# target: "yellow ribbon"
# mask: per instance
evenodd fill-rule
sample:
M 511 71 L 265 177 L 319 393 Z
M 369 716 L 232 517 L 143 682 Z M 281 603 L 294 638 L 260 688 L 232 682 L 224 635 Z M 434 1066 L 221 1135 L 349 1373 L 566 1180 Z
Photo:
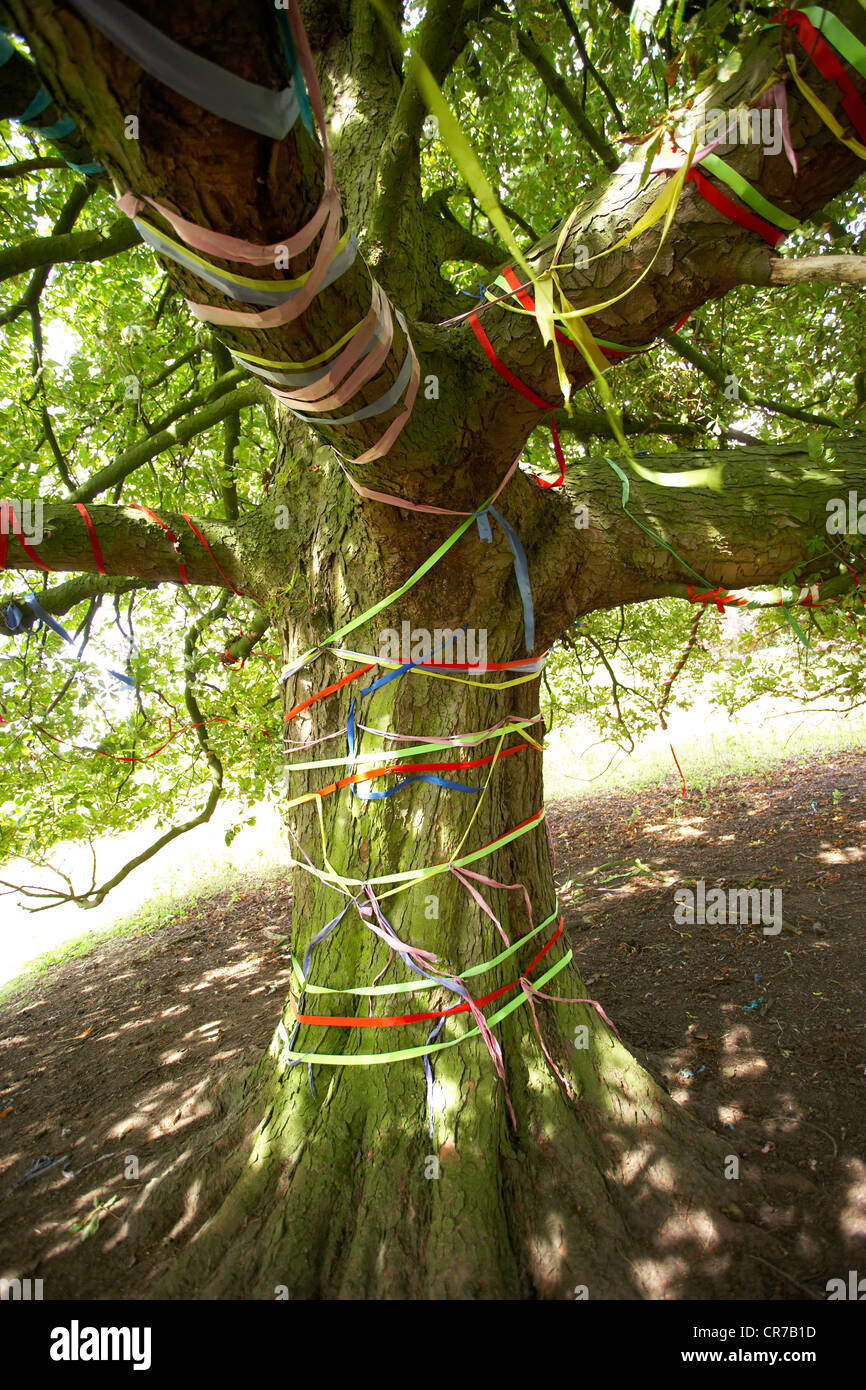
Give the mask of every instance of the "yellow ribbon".
M 845 136 L 843 128 L 833 114 L 804 79 L 798 74 L 795 56 L 787 52 L 786 58 L 794 80 L 801 93 L 838 140 L 862 159 L 866 160 L 866 147 L 859 141 Z

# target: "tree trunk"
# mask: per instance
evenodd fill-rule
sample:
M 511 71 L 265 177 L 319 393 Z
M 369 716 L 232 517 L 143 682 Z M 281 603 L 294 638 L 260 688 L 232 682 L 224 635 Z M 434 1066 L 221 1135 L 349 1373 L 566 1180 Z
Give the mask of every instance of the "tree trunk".
M 436 1019 L 380 1029 L 304 1024 L 297 1029 L 288 1003 L 267 1054 L 238 1089 L 230 1084 L 222 1098 L 223 1118 L 204 1153 L 180 1172 L 171 1207 L 176 1217 L 191 1173 L 199 1193 L 195 1216 L 179 1219 L 174 1247 L 194 1236 L 156 1288 L 159 1297 L 270 1298 L 284 1288 L 291 1298 L 508 1298 L 725 1296 L 734 1229 L 719 1212 L 725 1198 L 723 1146 L 682 1113 L 590 1006 L 534 1000 L 538 1028 L 517 976 L 537 981 L 569 952 L 567 929 L 550 944 L 559 924 L 549 843 L 542 818 L 511 842 L 466 867 L 501 884 L 526 886 L 533 921 L 520 888 L 493 888 L 471 879 L 513 942 L 541 929 L 505 962 L 466 980 L 475 997 L 509 986 L 483 1009 L 487 1016 L 511 1002 L 518 1004 L 493 1030 L 504 1058 L 505 1086 L 480 1035 L 432 1054 L 432 1139 L 428 1127 L 424 1063 L 420 1058 L 356 1066 L 358 1057 L 424 1045 Z M 506 947 L 491 919 L 453 872 L 443 872 L 390 897 L 378 877 L 447 863 L 489 844 L 537 814 L 543 804 L 541 754 L 530 746 L 475 770 L 442 770 L 448 780 L 488 790 L 474 795 L 416 781 L 383 800 L 362 801 L 348 787 L 321 799 L 328 860 L 357 894 L 371 880 L 384 914 L 400 941 L 434 954 L 436 969 L 453 977 L 500 954 Z M 538 679 L 500 691 L 491 687 L 515 672 L 471 676 L 479 687 L 410 672 L 364 698 L 360 690 L 384 673 L 379 667 L 291 719 L 288 734 L 306 742 L 345 728 L 352 698 L 358 723 L 411 735 L 412 742 L 488 729 L 509 717 L 529 720 L 538 710 Z M 351 904 L 339 925 L 311 951 L 308 979 L 334 991 L 415 978 L 369 926 L 377 920 Z M 481 543 L 469 533 L 418 589 L 345 639 L 345 645 L 376 654 L 383 629 L 456 627 L 447 596 L 469 577 Z M 353 590 L 345 611 L 358 613 L 385 592 L 376 547 L 356 514 L 343 529 L 343 554 L 327 550 L 335 518 L 319 533 L 318 569 L 331 594 Z M 292 952 L 300 963 L 313 939 L 350 899 L 307 871 L 296 869 Z M 491 662 L 515 650 L 515 582 L 507 575 L 486 636 Z M 438 987 L 372 999 L 375 1016 L 447 1009 L 460 1001 L 453 991 Z M 286 685 L 287 709 L 358 667 L 325 655 Z M 307 1014 L 367 1017 L 368 998 L 307 992 L 299 1008 Z M 307 804 L 288 814 L 297 840 L 318 869 L 325 864 L 316 806 Z M 323 638 L 310 625 L 323 617 L 309 604 L 282 624 L 287 649 L 296 652 Z M 582 1000 L 587 993 L 572 963 L 539 987 L 546 993 Z M 494 754 L 496 735 L 483 743 L 421 756 L 424 762 L 451 762 Z M 339 767 L 289 775 L 293 796 L 348 774 Z M 475 1027 L 470 1014 L 447 1017 L 435 1041 L 448 1043 Z M 286 1060 L 288 1039 L 296 1052 L 345 1056 L 346 1065 L 314 1065 Z M 345 735 L 288 758 L 345 757 Z M 400 752 L 401 746 L 362 732 L 360 748 Z M 365 784 L 378 793 L 397 783 L 391 775 Z M 751 1270 L 738 1273 L 737 1296 L 747 1296 Z M 527 740 L 509 733 L 501 750 Z M 599 1001 L 615 1016 L 615 1000 Z

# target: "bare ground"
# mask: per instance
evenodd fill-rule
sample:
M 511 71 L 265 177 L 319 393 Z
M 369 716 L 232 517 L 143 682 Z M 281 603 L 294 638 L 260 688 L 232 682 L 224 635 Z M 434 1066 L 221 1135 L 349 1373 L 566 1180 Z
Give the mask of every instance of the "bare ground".
M 686 1109 L 730 1141 L 730 1152 L 767 1193 L 756 1218 L 774 1238 L 774 1260 L 766 1266 L 769 1297 L 824 1299 L 826 1280 L 866 1266 L 866 979 L 862 946 L 866 913 L 866 768 L 854 751 L 820 762 L 779 764 L 769 775 L 721 780 L 704 795 L 677 796 L 672 785 L 549 805 L 568 928 L 584 979 L 629 1043 Z M 105 941 L 88 957 L 54 966 L 31 988 L 0 1005 L 0 1277 L 42 1277 L 46 1299 L 143 1298 L 167 1251 L 137 1248 L 126 1220 L 141 1187 L 207 1138 L 215 1087 L 226 1075 L 255 1061 L 269 1041 L 288 983 L 288 883 L 244 880 L 152 934 Z M 711 886 L 781 889 L 784 925 L 779 935 L 764 935 L 759 926 L 688 926 L 674 923 L 674 888 L 702 878 Z M 51 1162 L 69 1158 L 21 1182 L 42 1156 Z M 744 1216 L 731 1180 L 730 1219 Z

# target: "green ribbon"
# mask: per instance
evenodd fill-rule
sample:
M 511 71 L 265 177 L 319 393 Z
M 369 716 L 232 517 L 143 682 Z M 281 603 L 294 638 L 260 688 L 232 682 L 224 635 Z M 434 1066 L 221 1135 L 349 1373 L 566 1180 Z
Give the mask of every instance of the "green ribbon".
M 622 484 L 622 496 L 621 501 L 622 509 L 637 526 L 658 543 L 686 570 L 699 580 L 709 590 L 716 587 L 686 562 L 656 533 L 639 520 L 629 509 L 627 505 L 630 493 L 630 480 L 616 462 L 607 456 L 603 456 L 605 461 L 612 469 L 620 479 Z
M 791 231 L 799 226 L 799 221 L 767 201 L 744 179 L 724 161 L 711 153 L 704 156 L 700 166 L 713 174 L 724 183 L 749 207 L 757 214 L 781 229 Z
M 821 7 L 812 6 L 801 8 L 801 13 L 806 15 L 823 37 L 835 47 L 857 71 L 861 77 L 866 78 L 866 48 L 844 24 L 833 14 Z
M 476 1027 L 446 1042 L 417 1046 L 384 1053 L 351 1055 L 337 1054 L 322 1054 L 314 1052 L 296 1052 L 288 1049 L 288 1035 L 282 1020 L 276 1032 L 284 1042 L 287 1050 L 283 1054 L 284 1060 L 296 1062 L 301 1061 L 324 1065 L 369 1066 L 422 1057 L 453 1047 L 469 1039 L 480 1035 L 480 1029 Z M 486 1018 L 488 1026 L 496 1025 L 526 1002 L 526 995 L 522 992 L 518 997 Z M 565 956 L 535 982 L 533 988 L 540 988 L 561 971 L 572 959 L 573 953 L 570 948 Z
M 528 720 L 508 724 L 498 729 L 463 736 L 459 741 L 459 745 L 444 745 L 440 743 L 423 743 L 393 750 L 379 749 L 339 758 L 288 764 L 286 770 L 290 772 L 314 770 L 318 768 L 352 766 L 362 763 L 388 762 L 397 759 L 402 760 L 405 756 L 427 753 L 441 753 L 451 751 L 455 747 L 469 747 L 476 746 L 490 739 L 499 737 L 501 732 L 520 734 L 535 724 L 538 720 Z
M 409 870 L 362 880 L 348 877 L 309 866 L 301 860 L 294 861 L 295 867 L 311 872 L 325 882 L 357 887 L 387 883 L 419 883 L 455 867 L 464 867 L 496 851 L 537 827 L 546 817 L 546 808 L 542 807 L 528 822 L 509 832 L 482 848 L 448 862 L 431 866 L 424 870 Z
M 414 981 L 375 986 L 336 989 L 309 983 L 297 959 L 292 955 L 291 965 L 300 989 L 306 993 L 335 995 L 344 994 L 368 997 L 376 997 L 399 994 L 427 992 L 439 986 L 437 981 L 419 983 Z M 558 904 L 553 913 L 529 932 L 498 955 L 490 960 L 461 971 L 457 978 L 461 980 L 486 973 L 502 963 L 559 916 Z
M 398 600 L 426 575 L 466 532 L 471 527 L 476 524 L 477 513 L 472 513 L 457 528 L 421 565 L 400 587 L 323 640 L 318 647 L 311 649 L 295 662 L 286 667 L 281 674 L 281 680 L 285 680 L 299 671 L 324 648 L 336 642 L 356 629 Z M 482 513 L 496 494 L 492 494 L 477 512 Z

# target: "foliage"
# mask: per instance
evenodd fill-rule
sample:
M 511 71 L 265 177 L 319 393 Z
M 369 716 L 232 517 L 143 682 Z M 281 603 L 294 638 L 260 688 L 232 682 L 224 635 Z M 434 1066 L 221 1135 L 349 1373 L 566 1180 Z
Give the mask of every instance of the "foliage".
M 273 692 L 274 637 L 268 636 L 242 668 L 220 664 L 227 642 L 249 625 L 246 607 L 235 597 L 208 620 L 185 670 L 183 638 L 214 602 L 206 591 L 138 590 L 98 603 L 80 602 L 63 619 L 71 633 L 90 632 L 81 665 L 61 664 L 61 639 L 44 631 L 4 644 L 0 657 L 0 710 L 6 754 L 0 766 L 0 854 L 44 859 L 57 839 L 82 839 L 156 815 L 161 826 L 201 808 L 210 782 L 204 750 L 192 730 L 171 739 L 158 757 L 148 757 L 178 725 L 190 725 L 183 684 L 190 681 L 207 721 L 209 743 L 224 764 L 226 787 L 249 804 L 277 790 L 279 711 Z M 607 177 L 607 170 L 526 56 L 521 32 L 559 76 L 592 126 L 621 158 L 644 155 L 649 137 L 672 120 L 730 57 L 731 46 L 766 22 L 763 8 L 725 0 L 703 5 L 667 0 L 632 10 L 591 0 L 584 5 L 514 0 L 499 8 L 482 7 L 444 90 L 523 242 L 546 233 Z M 58 458 L 77 484 L 215 383 L 224 369 L 207 328 L 192 321 L 145 246 L 100 261 L 55 267 L 34 309 L 10 314 L 27 288 L 27 275 L 4 281 L 0 307 L 6 314 L 0 384 L 5 433 L 0 456 L 0 491 L 5 497 L 58 495 Z M 694 314 L 683 336 L 758 396 L 828 415 L 845 428 L 864 419 L 858 347 L 866 335 L 866 307 L 857 288 L 802 285 L 782 291 L 741 288 Z M 558 719 L 580 711 L 623 747 L 658 723 L 658 694 L 683 649 L 693 615 L 681 602 L 666 600 L 587 618 L 553 656 L 546 686 Z M 811 617 L 815 641 L 807 654 L 774 611 L 756 615 L 736 657 L 717 669 L 719 707 L 732 710 L 767 689 L 857 704 L 863 684 L 862 609 L 848 601 Z M 671 432 L 633 435 L 634 450 L 676 449 L 679 426 L 691 426 L 693 448 L 744 439 L 782 440 L 791 432 L 784 416 L 730 399 L 668 345 L 619 367 L 613 379 L 618 403 L 634 417 L 666 415 Z M 264 409 L 244 409 L 226 473 L 226 425 L 219 425 L 130 475 L 114 499 L 213 515 L 222 509 L 224 488 L 235 484 L 241 514 L 266 496 L 273 439 Z M 8 246 L 49 233 L 80 178 L 69 170 L 52 169 L 0 182 L 0 214 Z M 851 190 L 789 239 L 792 255 L 866 248 L 862 196 Z M 475 235 L 496 240 L 440 140 L 430 135 L 422 143 L 424 197 L 443 196 L 454 218 Z M 0 139 L 9 162 L 53 152 L 22 127 L 0 122 Z M 719 666 L 713 610 L 705 615 L 686 680 Z M 105 227 L 117 216 L 106 191 L 93 189 L 77 218 L 76 230 Z M 134 674 L 139 692 L 133 700 L 86 661 L 93 651 Z M 454 260 L 441 268 L 455 287 L 470 295 L 485 274 L 477 264 Z M 533 467 L 550 468 L 549 434 L 543 426 L 530 438 L 524 458 Z M 598 450 L 594 439 L 566 437 L 566 454 L 576 463 Z M 758 658 L 768 641 L 784 644 L 789 657 L 771 671 Z M 578 402 L 583 410 L 601 408 L 589 387 Z M 830 429 L 803 424 L 797 432 L 821 439 Z M 409 39 L 423 16 L 411 13 Z

